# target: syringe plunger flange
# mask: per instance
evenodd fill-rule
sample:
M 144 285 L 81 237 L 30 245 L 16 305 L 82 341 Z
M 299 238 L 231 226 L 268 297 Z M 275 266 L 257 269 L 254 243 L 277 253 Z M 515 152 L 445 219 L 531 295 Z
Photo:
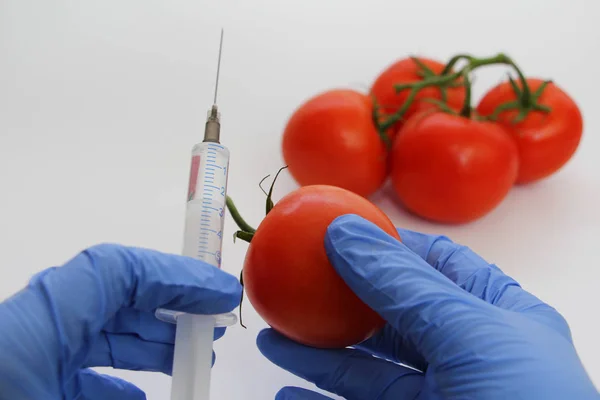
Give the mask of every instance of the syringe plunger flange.
M 204 137 L 204 142 L 210 142 L 219 143 L 220 137 L 220 113 L 219 113 L 216 105 L 213 105 L 210 111 L 209 109 L 206 123 Z

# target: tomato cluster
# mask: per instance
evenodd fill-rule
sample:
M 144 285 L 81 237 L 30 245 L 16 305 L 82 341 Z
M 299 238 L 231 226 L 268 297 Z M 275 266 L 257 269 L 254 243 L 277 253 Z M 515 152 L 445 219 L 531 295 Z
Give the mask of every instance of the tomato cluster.
M 570 159 L 578 147 L 583 127 L 582 116 L 576 104 L 566 93 L 551 82 L 525 77 L 509 57 L 502 54 L 480 59 L 465 55 L 455 56 L 446 64 L 430 59 L 407 58 L 390 65 L 375 80 L 368 95 L 345 89 L 328 90 L 309 99 L 293 113 L 283 133 L 282 150 L 289 172 L 302 186 L 275 204 L 272 200 L 273 183 L 267 195 L 265 217 L 256 230 L 245 222 L 229 197 L 226 204 L 238 227 L 235 237 L 250 243 L 240 279 L 255 310 L 273 328 L 295 341 L 314 347 L 341 348 L 358 343 L 372 336 L 385 325 L 383 319 L 358 298 L 335 272 L 327 256 L 324 243 L 327 228 L 336 217 L 346 214 L 356 214 L 371 221 L 396 239 L 401 240 L 394 226 L 384 213 L 367 199 L 389 179 L 404 208 L 424 218 L 441 223 L 464 223 L 481 217 L 496 207 L 515 184 L 533 182 L 553 174 Z M 490 64 L 506 64 L 517 72 L 519 80 L 511 78 L 488 91 L 476 107 L 471 106 L 471 74 L 474 69 Z M 455 72 L 456 64 L 465 60 L 467 65 Z
M 369 198 L 389 177 L 400 202 L 412 213 L 432 221 L 443 223 L 466 223 L 486 215 L 502 201 L 514 185 L 537 181 L 558 171 L 575 153 L 582 135 L 583 123 L 581 112 L 571 97 L 554 83 L 524 76 L 513 61 L 504 54 L 488 58 L 476 58 L 466 55 L 455 56 L 446 64 L 430 59 L 409 57 L 398 61 L 385 68 L 373 82 L 369 95 L 353 90 L 328 90 L 311 98 L 295 110 L 283 132 L 282 145 L 283 156 L 291 174 L 301 186 L 319 184 L 338 186 Z M 517 72 L 519 79 L 510 78 L 489 90 L 475 107 L 471 106 L 471 88 L 470 75 L 474 69 L 491 64 L 505 64 Z M 455 66 L 461 61 L 466 61 L 466 66 L 455 72 Z

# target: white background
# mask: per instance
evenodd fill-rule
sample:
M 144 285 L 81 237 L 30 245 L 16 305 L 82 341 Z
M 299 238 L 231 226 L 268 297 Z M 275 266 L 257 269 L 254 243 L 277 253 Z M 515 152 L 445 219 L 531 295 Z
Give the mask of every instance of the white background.
M 367 88 L 379 71 L 397 58 L 413 54 L 443 59 L 464 50 L 482 56 L 504 51 L 516 59 L 526 73 L 552 79 L 574 97 L 584 111 L 585 133 L 576 157 L 556 176 L 534 185 L 515 189 L 497 210 L 474 224 L 456 227 L 430 225 L 406 214 L 386 199 L 377 201 L 399 226 L 423 231 L 444 233 L 478 251 L 566 316 L 573 330 L 574 339 L 584 363 L 596 384 L 600 384 L 600 349 L 597 317 L 600 265 L 598 258 L 600 231 L 600 119 L 598 115 L 600 6 L 597 0 L 521 0 L 339 1 L 325 0 L 284 1 L 124 0 L 84 1 L 0 0 L 0 295 L 3 299 L 23 286 L 35 271 L 61 264 L 84 247 L 106 241 L 153 248 L 174 253 L 180 252 L 190 147 L 201 138 L 206 111 L 211 104 L 220 27 L 226 27 L 219 101 L 222 112 L 222 140 L 232 153 L 229 191 L 249 221 L 256 225 L 264 212 L 264 199 L 256 182 L 281 167 L 280 133 L 292 110 L 307 97 L 330 87 Z M 235 327 L 216 344 L 218 360 L 213 373 L 213 397 L 221 399 L 252 398 L 270 399 L 283 384 L 304 384 L 262 358 L 254 345 L 256 333 L 265 325 L 248 306 L 245 315 L 248 331 Z M 151 399 L 168 399 L 170 379 L 163 375 L 111 371 L 140 385 Z M 246 244 L 224 241 L 224 269 L 237 275 L 242 265 Z M 477 95 L 502 78 L 503 71 L 493 68 L 477 75 Z M 296 187 L 288 175 L 283 176 L 276 190 L 277 198 Z M 234 230 L 228 219 L 226 239 Z

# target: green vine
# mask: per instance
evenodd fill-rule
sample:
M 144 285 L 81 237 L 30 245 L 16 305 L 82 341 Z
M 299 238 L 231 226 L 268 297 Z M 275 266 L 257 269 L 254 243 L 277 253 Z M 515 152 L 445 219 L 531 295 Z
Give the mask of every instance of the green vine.
M 419 75 L 423 80 L 407 83 L 393 85 L 397 94 L 408 89 L 410 91 L 405 101 L 396 111 L 383 121 L 377 104 L 375 102 L 375 121 L 381 136 L 401 120 L 414 102 L 419 92 L 427 87 L 436 87 L 440 89 L 442 100 L 430 99 L 422 99 L 439 106 L 441 110 L 446 112 L 451 111 L 446 103 L 447 96 L 446 89 L 450 87 L 465 86 L 466 96 L 460 115 L 471 118 L 471 83 L 470 74 L 475 70 L 482 67 L 492 65 L 508 65 L 515 71 L 520 82 L 520 88 L 511 76 L 509 80 L 517 98 L 517 100 L 499 105 L 487 119 L 496 120 L 501 112 L 509 110 L 518 110 L 519 113 L 514 122 L 522 121 L 531 111 L 551 112 L 550 108 L 539 103 L 539 99 L 548 82 L 544 83 L 536 92 L 532 93 L 526 78 L 515 62 L 505 54 L 500 53 L 491 57 L 477 58 L 467 54 L 458 54 L 450 59 L 440 74 L 436 74 L 422 62 L 416 58 L 412 58 L 420 69 Z M 452 73 L 455 66 L 463 60 L 467 64 L 457 71 Z
M 462 75 L 464 81 L 465 93 L 465 99 L 461 110 L 460 115 L 466 118 L 471 118 L 471 110 L 472 112 L 471 101 L 472 88 L 471 81 L 469 75 L 469 71 L 465 70 Z

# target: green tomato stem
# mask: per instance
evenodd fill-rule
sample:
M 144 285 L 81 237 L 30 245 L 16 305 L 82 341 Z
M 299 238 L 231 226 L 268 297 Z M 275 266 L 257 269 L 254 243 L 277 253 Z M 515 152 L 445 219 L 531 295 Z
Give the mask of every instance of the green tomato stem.
M 471 113 L 472 109 L 471 104 L 472 88 L 471 81 L 469 77 L 469 71 L 465 70 L 463 73 L 463 77 L 465 90 L 465 98 L 462 109 L 460 115 L 466 118 L 471 118 Z
M 469 55 L 465 54 L 459 54 L 451 58 L 442 71 L 440 75 L 445 75 L 449 74 L 456 64 L 458 62 L 462 59 L 469 59 L 473 58 Z
M 246 241 L 247 243 L 251 243 L 252 240 L 254 236 L 254 233 L 243 231 L 238 231 L 234 233 L 234 243 L 236 238 Z
M 233 201 L 228 195 L 226 198 L 226 205 L 233 219 L 242 232 L 249 233 L 254 233 L 256 230 L 252 227 L 243 219 Z M 237 236 L 241 239 L 244 238 Z

